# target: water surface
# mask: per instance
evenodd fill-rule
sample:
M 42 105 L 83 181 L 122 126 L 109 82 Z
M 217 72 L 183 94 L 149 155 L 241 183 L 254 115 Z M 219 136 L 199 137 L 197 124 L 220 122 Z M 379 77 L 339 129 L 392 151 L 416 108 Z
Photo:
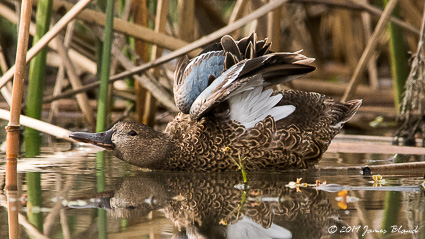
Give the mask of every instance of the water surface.
M 174 172 L 152 172 L 141 170 L 122 162 L 107 152 L 97 152 L 96 148 L 87 146 L 73 147 L 67 142 L 55 142 L 44 136 L 40 156 L 27 157 L 24 146 L 18 169 L 19 192 L 18 190 L 21 238 L 39 238 L 43 234 L 48 238 L 425 238 L 424 223 L 424 193 L 421 185 L 424 181 L 423 171 L 383 174 L 384 181 L 374 182 L 371 175 L 363 175 L 359 172 L 307 170 L 303 171 L 248 173 L 248 186 L 243 186 L 240 172 L 214 174 Z M 385 155 L 327 153 L 318 167 L 388 164 L 397 161 L 423 161 L 421 157 Z M 0 238 L 8 238 L 7 208 L 5 192 L 0 193 Z M 4 185 L 5 168 L 3 160 L 0 166 L 0 183 Z

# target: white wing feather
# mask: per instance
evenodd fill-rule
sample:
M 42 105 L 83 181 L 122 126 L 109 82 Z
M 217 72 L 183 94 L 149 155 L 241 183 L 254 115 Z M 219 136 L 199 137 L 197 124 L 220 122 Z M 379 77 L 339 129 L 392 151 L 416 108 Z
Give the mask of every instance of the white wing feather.
M 260 86 L 250 91 L 243 91 L 238 94 L 231 94 L 228 100 L 230 108 L 230 118 L 235 121 L 239 122 L 247 128 L 251 128 L 255 126 L 256 123 L 265 119 L 269 115 L 273 117 L 275 121 L 277 121 L 288 116 L 295 111 L 295 106 L 291 105 L 277 106 L 282 97 L 281 93 L 273 96 L 272 97 L 273 89 L 263 90 L 264 87 Z

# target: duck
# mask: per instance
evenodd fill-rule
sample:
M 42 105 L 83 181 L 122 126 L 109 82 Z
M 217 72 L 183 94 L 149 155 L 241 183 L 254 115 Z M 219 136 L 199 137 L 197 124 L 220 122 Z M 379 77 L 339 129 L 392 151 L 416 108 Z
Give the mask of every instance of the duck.
M 107 131 L 99 133 L 73 132 L 68 136 L 76 141 L 93 144 L 112 151 L 116 157 L 128 163 L 145 169 L 208 172 L 236 171 L 241 169 L 241 161 L 246 171 L 268 171 L 307 168 L 318 163 L 334 136 L 340 131 L 344 124 L 354 116 L 361 104 L 362 100 L 352 100 L 345 102 L 337 102 L 319 93 L 293 90 L 274 90 L 272 86 L 295 79 L 316 69 L 311 63 L 315 60 L 298 52 L 274 52 L 270 49 L 271 43 L 268 39 L 258 40 L 256 34 L 252 34 L 238 41 L 227 35 L 222 37 L 219 43 L 214 43 L 207 47 L 196 57 L 190 60 L 187 56 L 182 57 L 176 64 L 173 89 L 175 102 L 180 111 L 162 133 L 140 123 L 127 121 L 118 121 Z

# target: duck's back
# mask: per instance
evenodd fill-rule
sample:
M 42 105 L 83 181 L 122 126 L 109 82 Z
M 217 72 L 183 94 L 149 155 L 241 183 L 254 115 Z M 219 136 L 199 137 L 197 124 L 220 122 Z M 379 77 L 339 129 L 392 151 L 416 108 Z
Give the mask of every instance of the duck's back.
M 230 120 L 226 115 L 213 112 L 199 120 L 193 120 L 186 114 L 181 113 L 167 126 L 166 133 L 171 136 L 177 148 L 176 153 L 169 163 L 169 167 L 175 170 L 204 171 L 218 171 L 233 170 L 238 169 L 234 161 L 244 157 L 246 170 L 253 170 L 299 168 L 306 168 L 310 161 L 314 162 L 320 158 L 334 137 L 340 130 L 344 123 L 352 117 L 360 105 L 361 101 L 352 101 L 345 103 L 337 103 L 317 93 L 294 91 L 275 92 L 274 94 L 282 94 L 282 98 L 278 105 L 295 105 L 295 111 L 288 116 L 276 122 L 270 115 L 250 128 L 247 128 L 238 122 Z

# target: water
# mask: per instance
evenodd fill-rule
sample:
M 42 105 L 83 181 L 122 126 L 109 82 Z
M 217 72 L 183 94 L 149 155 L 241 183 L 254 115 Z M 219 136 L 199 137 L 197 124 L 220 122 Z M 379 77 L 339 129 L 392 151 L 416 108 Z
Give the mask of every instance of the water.
M 422 171 L 382 175 L 385 180 L 375 184 L 371 175 L 362 175 L 358 172 L 313 170 L 267 173 L 248 173 L 249 189 L 244 189 L 240 172 L 215 174 L 168 172 L 147 172 L 122 162 L 108 153 L 98 153 L 96 148 L 85 146 L 74 148 L 67 142 L 52 142 L 44 136 L 41 156 L 26 158 L 24 152 L 18 168 L 20 229 L 21 238 L 42 238 L 41 230 L 47 238 L 273 238 L 425 238 L 424 221 L 424 192 L 421 185 L 424 181 Z M 388 164 L 398 160 L 408 161 L 424 159 L 412 157 L 396 158 L 391 155 L 346 154 L 327 153 L 318 167 Z M 8 238 L 7 209 L 5 191 L 0 192 L 0 238 Z M 4 186 L 4 161 L 0 165 L 0 184 Z M 315 186 L 317 180 L 319 185 L 320 191 Z M 297 178 L 302 178 L 297 186 Z

